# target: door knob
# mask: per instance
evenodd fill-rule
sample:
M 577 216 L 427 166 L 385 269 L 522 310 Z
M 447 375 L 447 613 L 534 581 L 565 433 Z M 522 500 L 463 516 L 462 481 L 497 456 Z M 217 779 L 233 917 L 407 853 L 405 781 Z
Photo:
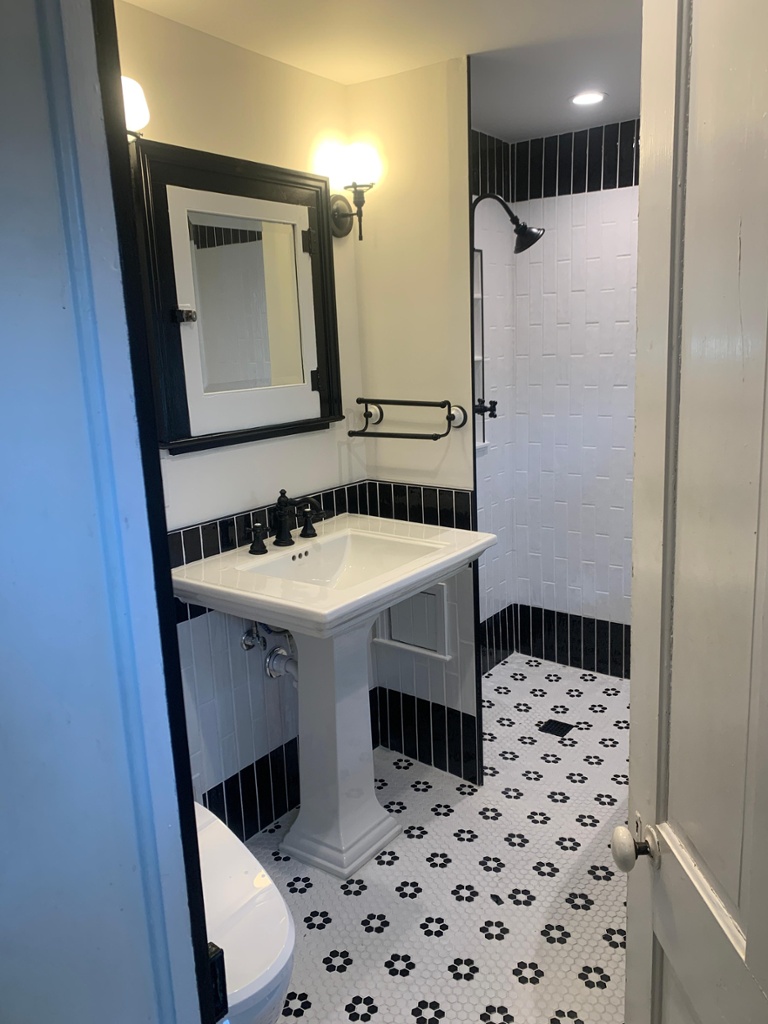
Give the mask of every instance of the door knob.
M 614 861 L 619 870 L 626 873 L 632 870 L 639 856 L 649 856 L 656 867 L 659 862 L 659 848 L 657 832 L 650 825 L 644 829 L 642 841 L 637 841 L 626 826 L 618 826 L 613 830 L 611 842 L 611 850 Z

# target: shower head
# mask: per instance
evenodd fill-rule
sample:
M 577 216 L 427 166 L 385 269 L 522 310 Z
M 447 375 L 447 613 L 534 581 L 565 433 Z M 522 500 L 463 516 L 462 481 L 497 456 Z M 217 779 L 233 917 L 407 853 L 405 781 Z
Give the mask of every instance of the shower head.
M 514 229 L 515 231 L 516 239 L 514 251 L 515 254 L 520 254 L 532 246 L 542 237 L 545 229 L 541 228 L 530 227 L 523 222 L 518 222 Z
M 472 219 L 474 223 L 474 212 L 478 204 L 485 199 L 493 199 L 503 207 L 514 227 L 516 237 L 514 253 L 519 254 L 531 247 L 543 236 L 545 229 L 541 228 L 530 227 L 519 219 L 502 197 L 494 193 L 483 193 L 473 199 L 471 207 Z

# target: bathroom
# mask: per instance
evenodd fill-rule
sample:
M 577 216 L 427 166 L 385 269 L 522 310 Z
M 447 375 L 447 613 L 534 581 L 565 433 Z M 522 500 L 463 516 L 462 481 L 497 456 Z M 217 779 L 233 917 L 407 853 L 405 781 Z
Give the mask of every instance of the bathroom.
M 590 132 L 580 170 L 578 136 L 572 138 L 571 193 L 553 181 L 547 140 L 568 131 L 562 125 L 503 140 L 475 119 L 468 132 L 467 62 L 457 57 L 345 85 L 268 58 L 128 3 L 116 4 L 122 71 L 143 84 L 152 111 L 148 138 L 192 149 L 300 169 L 323 140 L 356 138 L 375 142 L 382 160 L 381 176 L 366 202 L 363 243 L 352 237 L 333 241 L 344 419 L 322 431 L 161 457 L 159 470 L 145 467 L 151 501 L 164 503 L 171 563 L 176 569 L 243 542 L 251 513 L 272 506 L 280 490 L 316 496 L 326 512 L 357 511 L 421 524 L 509 531 L 479 570 L 480 644 L 475 649 L 472 571 L 465 570 L 444 595 L 451 658 L 403 650 L 384 630 L 372 648 L 371 717 L 379 788 L 394 814 L 418 815 L 372 865 L 342 881 L 283 861 L 277 836 L 297 798 L 297 695 L 291 676 L 268 677 L 259 650 L 240 646 L 249 623 L 194 605 L 176 604 L 181 685 L 168 705 L 172 733 L 183 713 L 192 768 L 185 790 L 227 821 L 283 889 L 296 925 L 296 973 L 280 1016 L 322 1020 L 475 1019 L 493 1021 L 622 1020 L 623 888 L 602 841 L 569 898 L 567 922 L 552 913 L 524 946 L 526 897 L 537 894 L 515 876 L 513 832 L 498 833 L 503 846 L 449 855 L 444 841 L 491 835 L 489 821 L 514 815 L 490 799 L 521 800 L 502 782 L 537 773 L 495 748 L 508 702 L 517 715 L 580 715 L 587 684 L 600 685 L 582 710 L 599 715 L 597 693 L 617 704 L 610 738 L 612 783 L 625 787 L 629 639 L 633 292 L 637 133 L 636 114 L 581 122 Z M 167 819 L 170 830 L 142 873 L 143 899 L 134 905 L 138 935 L 142 902 L 179 937 L 186 894 L 168 892 L 160 865 L 178 855 L 165 726 L 149 714 L 157 696 L 145 688 L 139 701 L 122 693 L 128 775 L 144 757 L 140 736 L 151 736 L 144 784 L 155 810 L 135 818 L 139 848 L 151 849 L 152 821 Z M 470 430 L 455 429 L 436 445 L 348 436 L 363 420 L 354 398 L 368 393 L 408 400 L 448 398 L 452 407 L 472 410 L 475 399 L 497 402 L 497 416 L 485 416 L 477 450 Z M 623 341 L 615 378 L 588 365 L 593 341 L 602 367 L 614 353 L 606 336 L 562 340 L 583 367 L 583 378 L 570 378 L 557 343 L 537 368 L 532 358 L 540 324 L 578 325 L 574 295 L 590 293 L 560 206 L 566 207 L 593 277 L 600 262 L 621 264 L 621 274 L 597 281 L 597 293 L 612 291 L 606 323 Z M 488 202 L 470 218 L 468 179 L 473 193 L 495 192 L 546 234 L 537 247 L 510 260 L 498 246 L 507 223 Z M 147 1019 L 181 1019 L 182 977 L 190 964 L 172 942 L 150 948 L 167 973 L 158 990 L 178 1008 Z M 454 903 L 488 899 L 478 937 L 459 945 L 463 920 L 441 915 L 448 876 Z M 579 804 L 582 829 L 621 824 L 627 792 L 600 786 L 601 819 Z M 587 952 L 582 913 L 595 903 L 586 886 L 612 892 Z M 439 970 L 422 948 L 406 946 L 405 919 L 433 944 L 450 931 Z M 569 296 L 550 321 L 552 245 L 558 270 L 570 276 Z M 507 475 L 512 505 L 501 519 L 482 487 Z M 556 869 L 541 847 L 531 864 L 543 892 L 554 894 Z M 325 943 L 326 919 L 351 914 L 346 942 Z M 420 875 L 409 871 L 424 816 L 436 846 L 420 853 Z M 476 347 L 487 376 L 473 381 L 467 327 L 474 322 Z M 483 263 L 481 288 L 470 280 L 469 227 Z M 385 877 L 387 899 L 403 912 L 389 920 L 372 897 Z M 142 665 L 157 664 L 168 634 L 153 646 L 137 647 Z M 135 515 L 142 500 L 118 488 L 112 498 Z M 574 443 L 557 418 L 562 397 L 568 402 L 567 426 L 584 430 Z M 571 951 L 577 950 L 573 988 L 559 989 Z M 495 263 L 505 266 L 512 289 L 494 292 Z M 402 424 L 404 430 L 435 429 L 426 412 Z M 499 851 L 512 863 L 492 893 L 483 874 L 506 870 Z M 491 673 L 492 691 L 476 689 L 478 662 Z M 553 747 L 547 765 L 563 763 L 573 741 Z M 573 708 L 557 703 L 543 684 L 566 690 Z M 516 353 L 508 380 L 501 373 L 505 345 Z M 585 489 L 560 491 L 562 469 Z M 634 855 L 655 855 L 650 841 L 633 842 Z M 527 154 L 528 189 L 509 168 L 523 166 Z M 527 816 L 535 829 L 547 815 L 537 806 Z M 146 549 L 131 571 L 149 573 Z M 387 956 L 366 968 L 366 951 L 383 952 Z M 545 963 L 546 943 L 566 955 Z M 71 84 L 73 109 L 88 98 Z M 308 949 L 325 954 L 310 965 L 301 958 Z M 532 186 L 537 165 L 542 176 L 541 199 Z M 590 208 L 607 231 L 590 229 Z M 472 522 L 475 472 L 479 518 Z M 177 778 L 187 768 L 175 749 Z M 609 473 L 594 466 L 608 452 Z M 545 297 L 536 313 L 536 280 Z M 581 391 L 596 403 L 579 409 Z M 396 880 L 385 870 L 403 860 Z M 126 602 L 136 580 L 127 573 Z M 462 881 L 453 876 L 468 855 Z M 157 554 L 156 523 L 148 528 Z M 597 321 L 584 310 L 584 328 Z

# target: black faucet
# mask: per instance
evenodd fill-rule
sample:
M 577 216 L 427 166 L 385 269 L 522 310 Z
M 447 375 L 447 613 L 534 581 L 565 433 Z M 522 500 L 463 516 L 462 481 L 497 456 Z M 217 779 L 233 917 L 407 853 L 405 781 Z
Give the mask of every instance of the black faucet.
M 276 505 L 274 518 L 275 526 L 275 538 L 273 542 L 274 546 L 292 546 L 295 542 L 291 536 L 292 520 L 295 524 L 294 511 L 298 506 L 304 510 L 304 525 L 301 536 L 306 537 L 316 536 L 312 522 L 315 517 L 323 519 L 326 515 L 317 500 L 309 496 L 294 498 L 287 497 L 285 489 L 281 489 Z

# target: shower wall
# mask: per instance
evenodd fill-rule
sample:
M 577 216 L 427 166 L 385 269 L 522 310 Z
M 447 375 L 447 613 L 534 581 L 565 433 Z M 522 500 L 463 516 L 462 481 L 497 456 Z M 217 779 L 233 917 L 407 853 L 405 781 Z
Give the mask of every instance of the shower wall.
M 585 147 L 582 176 L 574 171 L 572 136 L 565 136 L 570 145 L 570 175 L 552 153 L 556 173 L 550 176 L 549 196 L 539 182 L 532 188 L 532 174 L 544 176 L 544 164 L 531 166 L 531 142 L 510 147 L 516 178 L 504 180 L 515 211 L 525 221 L 547 229 L 543 239 L 525 253 L 513 256 L 510 222 L 496 202 L 479 204 L 475 220 L 475 246 L 482 251 L 483 360 L 485 401 L 497 400 L 497 418 L 485 422 L 486 444 L 477 447 L 478 528 L 496 532 L 500 541 L 480 563 L 480 619 L 486 623 L 488 646 L 502 654 L 512 647 L 567 663 L 628 675 L 630 624 L 637 207 L 635 178 L 636 128 L 632 140 L 632 162 L 624 158 L 625 175 L 619 188 L 620 154 L 605 150 L 606 137 L 619 148 L 619 125 L 584 133 L 594 148 Z M 520 170 L 520 145 L 528 161 L 526 191 L 515 187 L 524 180 Z M 483 183 L 483 190 L 497 191 L 493 182 Z

